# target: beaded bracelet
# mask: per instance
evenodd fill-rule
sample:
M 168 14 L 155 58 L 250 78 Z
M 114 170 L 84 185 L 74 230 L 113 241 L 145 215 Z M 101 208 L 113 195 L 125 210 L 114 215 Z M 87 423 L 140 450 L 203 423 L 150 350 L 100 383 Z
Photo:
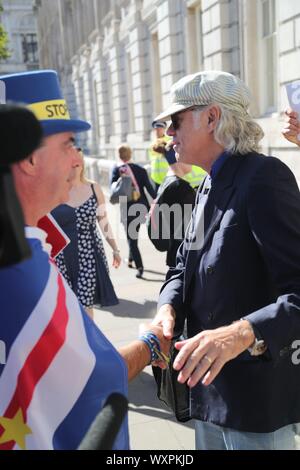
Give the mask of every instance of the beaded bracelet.
M 160 345 L 159 340 L 155 334 L 150 331 L 145 331 L 138 339 L 144 342 L 149 348 L 151 356 L 150 364 L 155 361 L 160 360 L 160 354 L 159 356 L 160 350 Z

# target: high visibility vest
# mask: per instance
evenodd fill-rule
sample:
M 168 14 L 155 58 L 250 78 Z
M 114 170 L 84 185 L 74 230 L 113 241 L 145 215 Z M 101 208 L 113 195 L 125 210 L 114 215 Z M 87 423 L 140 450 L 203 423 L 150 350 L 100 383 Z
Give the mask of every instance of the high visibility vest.
M 192 171 L 188 173 L 184 176 L 182 178 L 186 181 L 194 188 L 194 187 L 198 187 L 202 182 L 206 176 L 207 174 L 202 168 L 193 165 L 192 167 Z
M 156 183 L 160 185 L 163 181 L 169 169 L 169 165 L 167 161 L 163 155 L 157 152 L 155 152 L 151 147 L 149 150 L 149 156 L 151 167 L 151 171 L 150 176 L 152 180 Z M 166 135 L 161 139 L 163 139 L 167 142 L 171 140 L 172 140 L 172 138 Z

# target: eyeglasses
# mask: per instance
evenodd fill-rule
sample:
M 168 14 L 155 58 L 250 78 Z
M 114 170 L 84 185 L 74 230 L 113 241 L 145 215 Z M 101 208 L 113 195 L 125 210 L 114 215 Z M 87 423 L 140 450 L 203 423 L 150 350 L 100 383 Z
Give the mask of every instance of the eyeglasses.
M 175 131 L 178 130 L 179 130 L 181 122 L 180 116 L 185 113 L 189 111 L 200 111 L 207 107 L 204 105 L 195 105 L 177 113 L 171 115 L 171 118 L 172 126 Z

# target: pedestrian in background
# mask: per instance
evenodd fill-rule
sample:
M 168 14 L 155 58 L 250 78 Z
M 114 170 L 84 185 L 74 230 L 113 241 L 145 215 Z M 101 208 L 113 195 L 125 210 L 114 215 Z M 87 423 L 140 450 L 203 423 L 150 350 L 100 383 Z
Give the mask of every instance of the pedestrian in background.
M 166 263 L 170 268 L 176 266 L 176 257 L 177 251 L 183 240 L 185 232 L 189 224 L 195 202 L 196 193 L 189 183 L 183 179 L 185 175 L 191 172 L 192 166 L 181 162 L 177 161 L 174 149 L 169 144 L 155 146 L 156 151 L 163 154 L 169 165 L 169 169 L 165 178 L 159 189 L 156 197 L 151 206 L 148 223 L 151 229 L 150 234 L 154 236 L 153 243 L 161 251 L 166 251 Z M 153 225 L 151 223 L 152 219 Z
M 113 168 L 111 179 L 111 184 L 118 181 L 121 175 L 126 175 L 130 177 L 132 181 L 132 188 L 137 196 L 129 201 L 121 202 L 120 212 L 121 214 L 121 221 L 124 226 L 128 243 L 129 250 L 128 261 L 128 267 L 133 269 L 133 262 L 137 270 L 136 277 L 140 279 L 143 275 L 144 267 L 141 254 L 138 245 L 138 237 L 141 223 L 145 222 L 145 217 L 150 207 L 145 191 L 146 190 L 151 198 L 155 198 L 155 192 L 151 184 L 146 170 L 141 166 L 131 162 L 132 152 L 131 148 L 127 144 L 123 144 L 118 148 L 119 157 L 121 161 L 120 165 Z
M 100 185 L 87 179 L 84 170 L 84 157 L 81 149 L 77 149 L 81 164 L 75 169 L 75 175 L 70 192 L 68 201 L 64 204 L 60 205 L 53 210 L 52 214 L 72 242 L 56 257 L 56 262 L 61 272 L 88 313 L 93 319 L 93 307 L 105 307 L 118 304 L 118 300 L 109 276 L 109 268 L 101 236 L 98 229 L 97 220 L 103 236 L 112 250 L 112 266 L 118 268 L 121 262 L 120 253 L 108 220 L 104 195 Z
M 152 121 L 152 128 L 155 134 L 155 138 L 148 152 L 151 167 L 150 174 L 151 181 L 155 189 L 155 194 L 156 194 L 160 185 L 164 180 L 169 168 L 167 162 L 162 153 L 156 152 L 155 147 L 158 141 L 165 143 L 169 142 L 171 140 L 170 137 L 165 134 L 167 126 L 167 123 L 164 121 Z

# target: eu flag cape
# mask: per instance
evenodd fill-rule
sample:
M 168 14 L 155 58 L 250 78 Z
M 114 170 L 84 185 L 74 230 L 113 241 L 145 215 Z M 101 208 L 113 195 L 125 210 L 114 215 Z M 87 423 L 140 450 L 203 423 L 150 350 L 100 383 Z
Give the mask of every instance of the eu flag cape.
M 76 449 L 109 395 L 115 391 L 127 395 L 127 370 L 123 359 L 88 316 L 48 255 L 45 242 L 46 233 L 36 228 L 26 228 L 27 235 L 32 251 L 32 257 L 24 262 L 0 270 L 0 339 L 5 355 L 0 362 L 0 449 Z M 115 449 L 129 449 L 128 423 L 126 418 L 113 445 Z

